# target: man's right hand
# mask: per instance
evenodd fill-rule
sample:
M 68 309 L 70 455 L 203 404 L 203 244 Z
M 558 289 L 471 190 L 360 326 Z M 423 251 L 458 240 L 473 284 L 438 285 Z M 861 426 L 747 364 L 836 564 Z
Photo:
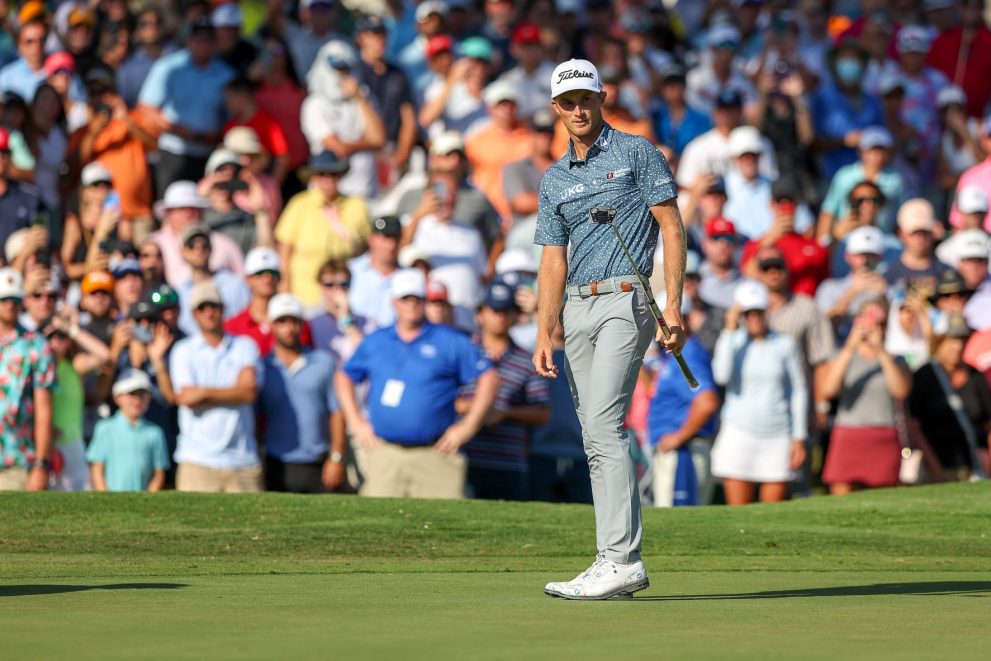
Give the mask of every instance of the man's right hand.
M 371 425 L 365 420 L 361 420 L 353 426 L 351 431 L 354 438 L 358 440 L 362 447 L 367 450 L 374 450 L 382 441 L 376 435 Z
M 27 491 L 43 491 L 47 489 L 49 476 L 48 471 L 42 468 L 33 468 L 29 470 L 26 488 Z
M 546 336 L 538 338 L 532 360 L 533 364 L 539 375 L 545 378 L 556 378 L 558 375 L 558 367 L 554 364 L 553 355 L 554 348 L 550 337 Z

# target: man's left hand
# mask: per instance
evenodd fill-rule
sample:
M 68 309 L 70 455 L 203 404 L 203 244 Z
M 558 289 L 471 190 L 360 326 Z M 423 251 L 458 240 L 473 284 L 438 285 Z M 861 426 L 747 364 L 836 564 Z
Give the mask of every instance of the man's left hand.
M 346 474 L 344 462 L 337 462 L 327 459 L 324 463 L 322 471 L 322 481 L 327 490 L 334 491 L 344 483 Z
M 677 433 L 670 433 L 662 435 L 658 444 L 658 449 L 665 453 L 679 449 L 686 441 Z
M 443 454 L 453 454 L 457 453 L 461 446 L 467 443 L 473 435 L 463 422 L 456 422 L 449 427 L 434 446 L 437 451 Z
M 665 349 L 669 353 L 679 353 L 684 346 L 685 340 L 684 322 L 679 308 L 666 307 L 662 314 L 670 332 L 670 337 L 665 339 L 662 328 L 659 323 L 656 335 L 656 339 Z
M 205 398 L 205 394 L 204 389 L 196 387 L 185 387 L 177 395 L 177 403 L 190 408 L 194 408 L 201 405 Z
M 29 470 L 26 486 L 26 491 L 44 491 L 48 488 L 49 475 L 48 471 L 42 468 L 33 468 Z

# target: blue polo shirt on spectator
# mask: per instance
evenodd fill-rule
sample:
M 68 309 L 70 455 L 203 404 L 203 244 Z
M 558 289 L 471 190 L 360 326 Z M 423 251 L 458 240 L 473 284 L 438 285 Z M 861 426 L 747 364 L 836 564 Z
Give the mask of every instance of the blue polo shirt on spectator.
M 324 460 L 329 450 L 329 415 L 338 409 L 333 384 L 335 361 L 329 353 L 317 350 L 304 350 L 295 363 L 287 367 L 272 352 L 262 360 L 263 382 L 256 407 L 266 423 L 263 441 L 267 455 L 285 463 L 314 463 Z
M 38 88 L 48 77 L 44 68 L 37 70 L 32 70 L 23 58 L 19 58 L 0 69 L 0 91 L 9 91 L 15 93 L 27 102 L 30 106 Z M 73 76 L 70 81 L 69 92 L 70 98 L 76 101 L 85 100 L 85 94 L 82 84 L 77 76 Z
M 133 423 L 119 411 L 111 417 L 97 422 L 92 439 L 86 453 L 87 462 L 103 464 L 107 491 L 142 491 L 146 489 L 155 470 L 167 470 L 170 466 L 164 432 L 156 425 L 142 418 Z
M 179 430 L 178 445 L 174 458 L 177 464 L 188 463 L 215 469 L 233 469 L 253 467 L 259 464 L 255 434 L 255 420 L 253 406 L 246 404 L 234 406 L 212 406 L 193 409 L 185 406 L 179 407 Z M 174 390 L 178 392 L 185 387 L 230 388 L 234 386 L 242 369 L 248 367 L 255 369 L 258 386 L 263 387 L 263 373 L 258 367 L 259 351 L 256 343 L 250 337 L 226 335 L 216 348 L 208 344 L 202 334 L 198 333 L 175 343 L 170 356 L 170 374 Z
M 369 419 L 376 435 L 389 442 L 407 446 L 424 446 L 433 444 L 457 418 L 453 404 L 461 387 L 473 381 L 493 366 L 468 337 L 450 327 L 425 323 L 417 337 L 408 344 L 400 338 L 394 326 L 379 330 L 366 338 L 342 369 L 355 384 L 369 381 L 368 409 Z
M 658 359 L 658 376 L 655 391 L 651 399 L 648 417 L 649 442 L 652 446 L 656 446 L 661 436 L 679 430 L 687 417 L 692 403 L 697 396 L 706 391 L 717 391 L 711 368 L 711 359 L 697 337 L 691 336 L 686 342 L 682 351 L 682 356 L 695 375 L 699 383 L 698 389 L 694 391 L 690 388 L 673 357 L 663 352 Z M 711 438 L 715 436 L 718 413 L 714 413 L 697 433 L 698 437 Z

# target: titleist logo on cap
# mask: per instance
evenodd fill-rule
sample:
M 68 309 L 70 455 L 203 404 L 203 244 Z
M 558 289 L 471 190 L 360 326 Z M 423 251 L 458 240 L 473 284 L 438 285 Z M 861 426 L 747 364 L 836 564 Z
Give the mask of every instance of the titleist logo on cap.
M 559 72 L 557 83 L 561 83 L 565 80 L 577 78 L 595 79 L 595 75 L 591 72 L 578 69 L 569 69 Z

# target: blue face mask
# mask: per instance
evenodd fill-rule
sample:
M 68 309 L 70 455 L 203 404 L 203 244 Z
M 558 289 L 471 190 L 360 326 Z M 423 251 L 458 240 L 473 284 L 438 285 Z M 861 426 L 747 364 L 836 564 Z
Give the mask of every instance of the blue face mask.
M 863 66 L 859 60 L 850 58 L 844 58 L 837 61 L 835 67 L 837 78 L 842 82 L 848 84 L 852 84 L 859 81 L 863 72 Z

